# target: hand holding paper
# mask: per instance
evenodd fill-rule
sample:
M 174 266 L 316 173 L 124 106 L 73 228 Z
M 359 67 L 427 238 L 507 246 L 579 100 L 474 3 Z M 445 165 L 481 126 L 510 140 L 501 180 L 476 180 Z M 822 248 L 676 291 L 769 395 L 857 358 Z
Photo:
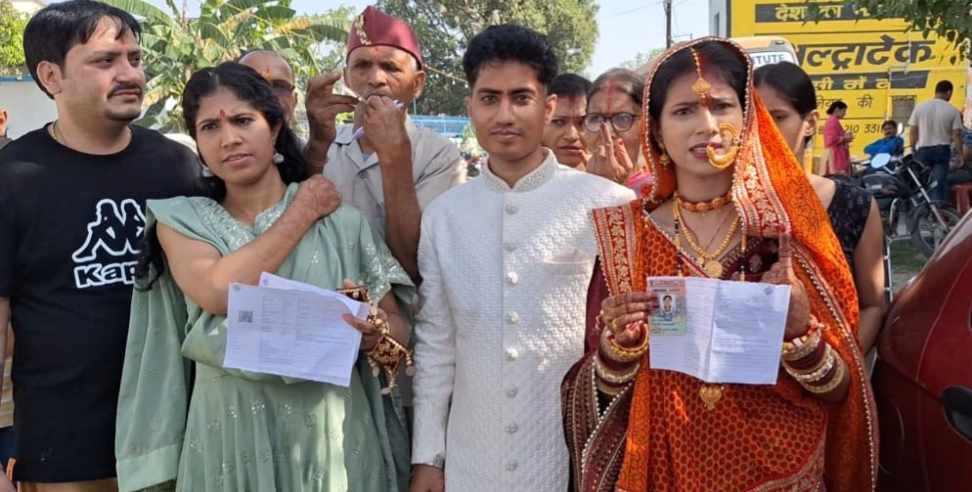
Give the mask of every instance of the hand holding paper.
M 646 292 L 629 292 L 606 298 L 602 302 L 601 311 L 603 320 L 609 323 L 607 327 L 614 335 L 616 340 L 623 346 L 629 346 L 640 340 L 643 334 L 640 321 L 646 321 L 651 313 L 659 307 L 659 301 L 655 294 Z
M 651 368 L 678 371 L 709 383 L 775 384 L 778 376 L 783 335 L 790 297 L 790 286 L 761 283 L 725 281 L 693 277 L 650 277 L 648 281 L 649 291 L 661 299 L 661 307 L 652 314 L 649 321 L 651 339 L 649 344 Z
M 351 372 L 357 359 L 361 341 L 361 333 L 345 323 L 341 315 L 354 313 L 357 317 L 367 316 L 368 306 L 329 290 L 264 273 L 258 287 L 233 283 L 230 288 L 227 318 L 229 325 L 224 367 L 348 386 L 350 382 Z

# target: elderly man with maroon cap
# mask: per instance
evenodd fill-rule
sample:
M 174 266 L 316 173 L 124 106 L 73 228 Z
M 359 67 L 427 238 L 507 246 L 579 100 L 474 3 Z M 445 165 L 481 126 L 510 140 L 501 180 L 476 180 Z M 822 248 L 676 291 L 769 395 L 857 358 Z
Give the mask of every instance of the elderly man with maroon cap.
M 369 6 L 354 22 L 348 36 L 346 65 L 343 74 L 345 84 L 356 96 L 337 94 L 332 88 L 342 74 L 337 72 L 316 77 L 309 82 L 306 105 L 310 129 L 310 139 L 305 149 L 306 158 L 335 184 L 344 201 L 357 208 L 368 219 L 373 230 L 384 239 L 395 257 L 414 279 L 418 279 L 417 252 L 422 208 L 438 195 L 465 180 L 465 166 L 457 147 L 446 138 L 429 129 L 417 127 L 406 116 L 407 107 L 422 93 L 426 79 L 419 42 L 408 24 Z M 354 112 L 354 124 L 336 125 L 335 116 L 347 112 Z

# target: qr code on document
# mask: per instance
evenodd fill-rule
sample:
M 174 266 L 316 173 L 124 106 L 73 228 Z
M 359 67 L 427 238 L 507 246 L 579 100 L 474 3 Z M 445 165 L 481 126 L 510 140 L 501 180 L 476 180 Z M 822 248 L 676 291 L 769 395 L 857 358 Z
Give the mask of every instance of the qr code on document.
M 238 312 L 238 322 L 243 323 L 253 323 L 253 310 L 242 310 Z

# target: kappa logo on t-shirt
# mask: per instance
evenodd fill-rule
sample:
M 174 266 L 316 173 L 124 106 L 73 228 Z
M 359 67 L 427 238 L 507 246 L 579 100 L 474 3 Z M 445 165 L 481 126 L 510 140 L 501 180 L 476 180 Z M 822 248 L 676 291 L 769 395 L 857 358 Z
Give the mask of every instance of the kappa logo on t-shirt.
M 119 283 L 134 285 L 135 256 L 138 252 L 137 246 L 145 227 L 144 215 L 138 203 L 132 199 L 126 199 L 118 203 L 111 199 L 102 199 L 95 206 L 94 219 L 87 224 L 87 233 L 85 241 L 71 256 L 75 264 L 74 273 L 77 288 L 81 289 Z

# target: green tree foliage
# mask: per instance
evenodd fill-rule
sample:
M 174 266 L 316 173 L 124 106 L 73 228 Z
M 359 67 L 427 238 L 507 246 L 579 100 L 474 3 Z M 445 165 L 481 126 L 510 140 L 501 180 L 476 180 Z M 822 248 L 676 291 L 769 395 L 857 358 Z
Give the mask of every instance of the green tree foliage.
M 972 39 L 972 3 L 966 0 L 845 0 L 845 4 L 864 10 L 874 17 L 881 18 L 903 18 L 911 24 L 912 29 L 926 34 L 936 33 L 961 48 L 960 52 L 965 54 L 967 59 L 970 55 L 970 43 Z
M 632 70 L 637 71 L 645 67 L 652 59 L 665 51 L 665 48 L 654 48 L 647 52 L 638 52 L 635 57 L 621 64 L 621 68 L 626 68 Z
M 562 71 L 580 72 L 590 63 L 598 33 L 596 18 L 598 9 L 596 0 L 379 0 L 379 7 L 384 11 L 408 21 L 416 32 L 423 47 L 428 80 L 423 97 L 417 102 L 415 110 L 422 114 L 443 114 L 458 115 L 465 114 L 464 96 L 468 93 L 461 65 L 462 56 L 470 39 L 489 25 L 504 23 L 518 23 L 534 29 L 547 35 L 560 61 Z
M 23 45 L 23 34 L 29 17 L 14 8 L 10 0 L 0 0 L 0 74 L 17 74 L 26 73 Z
M 166 0 L 168 13 L 143 0 L 102 0 L 136 15 L 142 23 L 143 60 L 148 80 L 145 99 L 147 107 L 141 124 L 165 131 L 184 131 L 179 103 L 183 89 L 190 75 L 196 70 L 238 58 L 243 52 L 255 49 L 269 49 L 280 53 L 293 67 L 298 81 L 303 82 L 309 76 L 334 67 L 321 64 L 324 42 L 343 43 L 346 36 L 348 11 L 344 10 L 328 15 L 310 17 L 297 15 L 290 7 L 290 0 L 202 0 L 198 17 L 192 18 L 172 0 Z

